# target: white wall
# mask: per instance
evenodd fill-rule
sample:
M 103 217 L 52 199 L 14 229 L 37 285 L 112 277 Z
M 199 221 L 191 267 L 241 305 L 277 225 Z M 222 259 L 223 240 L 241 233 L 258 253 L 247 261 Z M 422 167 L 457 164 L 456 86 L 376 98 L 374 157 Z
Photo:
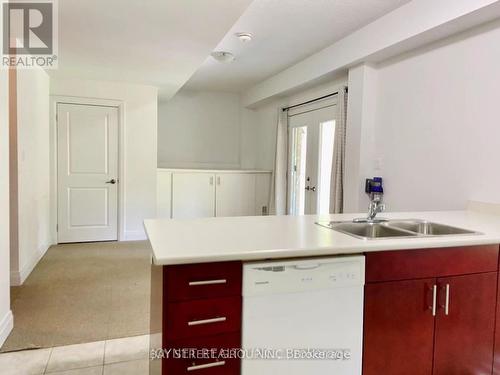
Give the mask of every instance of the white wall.
M 69 79 L 52 79 L 51 84 L 51 95 L 118 100 L 124 104 L 124 156 L 125 168 L 124 175 L 120 176 L 120 181 L 124 185 L 123 230 L 122 239 L 127 240 L 142 239 L 146 238 L 143 226 L 143 219 L 156 217 L 156 179 L 157 157 L 157 88 L 150 86 L 127 84 L 110 82 Z
M 500 1 L 496 0 L 413 0 L 339 40 L 331 45 L 304 59 L 248 89 L 243 96 L 244 106 L 255 106 L 297 88 L 339 73 L 347 68 L 364 62 L 376 63 L 456 33 L 495 19 L 500 16 Z
M 464 209 L 468 200 L 500 202 L 500 107 L 499 103 L 500 71 L 500 22 L 496 22 L 441 43 L 391 61 L 378 70 L 378 109 L 376 113 L 376 153 L 381 159 L 382 174 L 385 178 L 386 201 L 390 210 L 419 210 Z
M 9 212 L 9 116 L 8 71 L 4 69 L 0 69 L 0 208 L 0 306 L 0 348 L 11 331 L 13 324 L 13 317 L 10 308 L 10 293 L 9 266 L 10 250 L 9 235 L 9 223 L 10 219 Z
M 288 96 L 272 101 L 253 109 L 242 107 L 240 95 L 230 93 L 203 91 L 197 92 L 182 89 L 172 100 L 159 103 L 158 158 L 158 166 L 168 168 L 257 169 L 272 170 L 274 166 L 276 127 L 279 108 L 319 97 L 337 90 L 339 86 L 347 84 L 347 74 L 336 79 L 308 89 L 299 90 Z
M 296 104 L 326 95 L 336 91 L 342 86 L 347 85 L 347 75 L 342 75 L 334 80 L 306 89 L 297 91 L 285 97 L 279 98 L 257 108 L 252 110 L 246 109 L 251 114 L 247 114 L 242 123 L 242 128 L 247 130 L 250 134 L 250 129 L 252 130 L 254 139 L 247 146 L 248 151 L 243 154 L 242 162 L 250 160 L 254 164 L 251 168 L 270 170 L 274 169 L 274 163 L 276 139 L 276 128 L 279 109 L 283 107 Z
M 18 167 L 18 254 L 11 254 L 11 281 L 14 286 L 22 284 L 51 244 L 50 215 L 50 197 L 49 128 L 49 77 L 43 69 L 19 69 L 17 73 L 17 113 Z
M 247 155 L 252 155 L 253 150 L 254 159 L 253 161 L 255 169 L 274 170 L 274 164 L 276 141 L 276 128 L 278 117 L 279 109 L 289 104 L 287 98 L 282 99 L 279 99 L 260 107 L 254 111 L 253 122 L 250 126 L 254 133 L 253 148 Z
M 348 98 L 346 134 L 346 158 L 344 188 L 344 212 L 364 212 L 367 208 L 369 200 L 364 190 L 365 179 L 377 175 L 374 156 L 375 130 L 375 119 L 374 112 L 377 107 L 377 72 L 375 68 L 366 64 L 362 64 L 349 70 L 348 81 L 349 92 Z
M 218 92 L 181 90 L 169 101 L 159 103 L 158 114 L 158 166 L 169 168 L 190 168 L 235 169 L 240 168 L 240 99 L 238 94 Z

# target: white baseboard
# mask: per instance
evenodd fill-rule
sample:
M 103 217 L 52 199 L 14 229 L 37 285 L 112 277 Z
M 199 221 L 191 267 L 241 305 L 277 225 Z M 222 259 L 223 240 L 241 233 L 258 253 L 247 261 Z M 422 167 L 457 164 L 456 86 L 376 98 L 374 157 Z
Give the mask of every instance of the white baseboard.
M 0 321 L 0 347 L 2 346 L 12 330 L 14 321 L 12 312 L 13 311 L 9 310 Z
M 40 247 L 37 252 L 33 254 L 31 258 L 22 266 L 20 270 L 12 270 L 10 273 L 10 280 L 11 286 L 17 286 L 22 285 L 31 273 L 50 246 L 49 244 L 45 244 Z
M 123 240 L 126 241 L 142 240 L 146 240 L 148 238 L 143 230 L 138 230 L 136 231 L 125 231 Z

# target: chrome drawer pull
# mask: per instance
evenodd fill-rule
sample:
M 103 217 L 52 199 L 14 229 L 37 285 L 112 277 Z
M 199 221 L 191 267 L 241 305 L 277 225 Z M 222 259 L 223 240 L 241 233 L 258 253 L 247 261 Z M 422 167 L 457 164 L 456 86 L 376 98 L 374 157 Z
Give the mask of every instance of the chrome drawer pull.
M 450 285 L 448 284 L 446 284 L 446 288 L 445 303 L 445 315 L 449 315 L 449 310 L 450 292 Z
M 214 367 L 223 366 L 225 365 L 225 361 L 217 361 L 219 362 L 215 362 L 201 365 L 196 365 L 188 367 L 187 366 L 187 371 L 193 371 L 205 369 Z
M 433 295 L 432 298 L 432 307 L 429 308 L 432 310 L 432 316 L 436 316 L 436 312 L 437 296 L 437 285 L 433 285 L 432 290 Z
M 188 322 L 188 326 L 194 326 L 222 322 L 226 321 L 228 319 L 225 317 L 217 317 L 219 318 L 206 319 L 202 320 L 190 321 Z
M 188 286 L 193 286 L 210 285 L 221 284 L 225 284 L 227 283 L 227 279 L 218 279 L 216 280 L 197 281 L 195 281 L 189 282 Z

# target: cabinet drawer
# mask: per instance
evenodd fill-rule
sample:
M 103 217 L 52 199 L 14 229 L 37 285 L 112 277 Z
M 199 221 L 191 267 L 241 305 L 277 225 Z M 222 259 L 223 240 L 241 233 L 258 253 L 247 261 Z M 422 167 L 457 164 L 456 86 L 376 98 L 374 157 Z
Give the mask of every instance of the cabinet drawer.
M 240 374 L 240 360 L 237 358 L 229 358 L 220 351 L 225 350 L 225 352 L 240 348 L 241 337 L 239 332 L 235 333 L 176 341 L 165 347 L 172 350 L 168 358 L 163 361 L 163 375 L 193 374 L 208 375 L 236 375 Z M 207 357 L 207 353 L 194 353 L 192 350 L 190 354 L 184 356 L 179 352 L 183 349 L 208 350 L 208 358 L 202 358 Z M 211 349 L 215 349 L 215 356 L 211 354 Z
M 164 267 L 164 278 L 167 301 L 179 301 L 204 298 L 209 298 L 231 296 L 240 296 L 242 285 L 242 266 L 241 262 L 220 262 L 218 263 L 194 264 L 184 265 L 168 266 Z
M 498 268 L 498 259 L 499 245 L 483 245 L 479 246 L 409 250 L 366 253 L 366 282 L 374 282 L 437 277 L 469 274 L 485 272 L 495 272 Z
M 167 304 L 164 319 L 164 335 L 168 341 L 196 337 L 212 335 L 230 332 L 236 332 L 241 330 L 241 296 L 212 299 L 195 300 L 191 301 L 170 303 Z

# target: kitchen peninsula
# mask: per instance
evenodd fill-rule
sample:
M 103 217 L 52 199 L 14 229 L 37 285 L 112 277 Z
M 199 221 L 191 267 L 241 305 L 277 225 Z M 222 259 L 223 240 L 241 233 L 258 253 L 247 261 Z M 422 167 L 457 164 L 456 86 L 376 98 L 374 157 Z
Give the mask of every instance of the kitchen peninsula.
M 242 340 L 242 269 L 242 265 L 264 260 L 319 259 L 341 256 L 364 256 L 364 317 L 362 369 L 364 375 L 379 374 L 423 374 L 473 373 L 478 369 L 483 373 L 497 373 L 500 369 L 500 330 L 495 330 L 497 311 L 498 261 L 500 238 L 500 214 L 472 211 L 459 211 L 388 213 L 383 215 L 391 221 L 418 219 L 466 229 L 475 233 L 400 237 L 364 240 L 317 225 L 318 221 L 350 221 L 359 215 L 232 217 L 188 220 L 146 220 L 145 225 L 152 247 L 151 348 L 240 348 Z M 165 358 L 152 361 L 151 374 L 177 375 L 197 371 L 202 374 L 240 374 L 242 369 L 238 358 L 225 360 L 209 359 L 202 360 Z

